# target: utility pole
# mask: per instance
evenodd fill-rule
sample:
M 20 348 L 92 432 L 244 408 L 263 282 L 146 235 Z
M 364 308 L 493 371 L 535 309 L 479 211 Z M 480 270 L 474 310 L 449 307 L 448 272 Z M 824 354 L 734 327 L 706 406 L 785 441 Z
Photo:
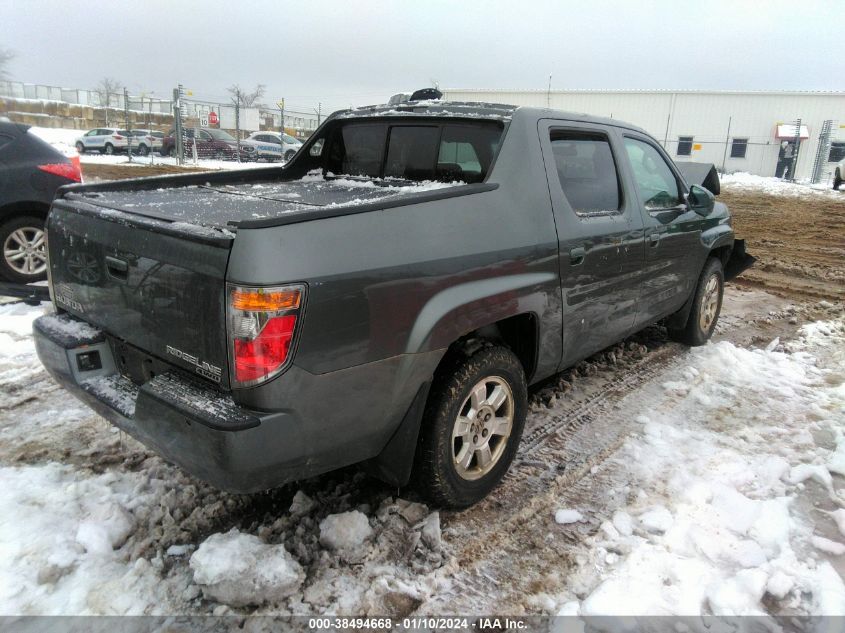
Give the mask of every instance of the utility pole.
M 284 116 L 285 100 L 283 97 L 277 104 L 280 110 L 280 139 L 282 142 L 282 148 L 284 149 L 284 136 L 285 132 L 284 121 Z M 283 154 L 284 156 L 284 150 Z
M 549 74 L 549 79 L 547 91 L 547 108 L 550 108 L 550 94 L 551 90 L 552 74 Z
M 318 127 L 320 126 L 321 122 L 321 102 L 318 102 L 317 117 L 317 121 Z
M 155 92 L 151 92 L 149 98 L 147 128 L 149 130 L 152 136 L 151 122 L 152 118 L 152 95 Z M 150 139 L 150 151 L 149 155 L 150 159 L 150 166 L 154 165 L 154 153 L 153 149 L 154 141 Z
M 237 161 L 240 162 L 240 134 L 239 115 L 241 99 L 241 94 L 239 88 L 237 91 L 236 89 L 235 106 L 236 137 L 237 139 Z
M 123 90 L 124 108 L 124 114 L 126 131 L 128 136 L 128 142 L 127 151 L 129 162 L 133 161 L 132 152 L 132 141 L 133 137 L 131 131 L 131 124 L 129 116 L 129 109 L 128 92 L 125 86 Z
M 723 176 L 725 174 L 726 156 L 727 154 L 730 136 L 730 132 L 732 120 L 732 117 L 729 117 L 729 120 L 727 130 L 726 138 L 725 147 L 723 155 L 722 172 Z
M 180 83 L 173 93 L 174 111 L 175 133 L 177 160 L 177 164 L 182 165 L 184 156 L 184 149 L 185 143 L 182 116 L 182 100 L 183 88 Z

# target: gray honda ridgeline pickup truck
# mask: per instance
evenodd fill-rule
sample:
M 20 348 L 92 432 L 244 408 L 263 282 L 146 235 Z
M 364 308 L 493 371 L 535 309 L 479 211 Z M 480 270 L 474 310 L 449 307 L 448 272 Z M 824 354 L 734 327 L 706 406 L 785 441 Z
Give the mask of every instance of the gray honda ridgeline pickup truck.
M 728 208 L 714 200 L 719 176 L 705 168 L 694 184 L 646 132 L 623 122 L 549 110 L 480 103 L 412 102 L 398 106 L 375 106 L 334 113 L 285 167 L 162 177 L 65 187 L 53 204 L 47 221 L 50 283 L 55 312 L 34 321 L 39 359 L 58 382 L 104 417 L 185 470 L 225 490 L 250 493 L 360 462 L 379 478 L 400 487 L 413 479 L 421 492 L 440 505 L 462 508 L 481 499 L 500 481 L 516 454 L 527 411 L 527 387 L 653 323 L 664 320 L 672 339 L 699 346 L 709 340 L 720 313 L 724 281 L 748 265 L 742 242 L 735 240 Z

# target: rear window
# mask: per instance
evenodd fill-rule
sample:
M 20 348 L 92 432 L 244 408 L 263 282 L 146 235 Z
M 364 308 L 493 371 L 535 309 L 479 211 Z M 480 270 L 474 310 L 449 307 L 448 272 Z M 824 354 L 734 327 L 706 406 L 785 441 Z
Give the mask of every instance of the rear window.
M 347 123 L 333 136 L 325 165 L 326 171 L 338 175 L 361 176 L 373 178 L 393 178 L 415 181 L 435 180 L 447 182 L 458 181 L 471 183 L 484 181 L 501 138 L 502 126 L 497 123 L 450 123 L 432 122 L 388 124 L 380 123 Z

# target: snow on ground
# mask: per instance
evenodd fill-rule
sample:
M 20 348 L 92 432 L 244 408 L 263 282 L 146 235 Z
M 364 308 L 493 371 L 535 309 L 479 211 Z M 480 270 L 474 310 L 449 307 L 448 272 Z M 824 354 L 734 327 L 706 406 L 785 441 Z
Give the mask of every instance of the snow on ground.
M 159 165 L 178 165 L 175 158 L 161 156 L 157 153 L 148 157 L 133 156 L 131 163 L 126 154 L 105 155 L 97 153 L 87 152 L 79 157 L 83 164 L 114 164 L 143 167 L 151 163 Z M 31 127 L 30 131 L 43 140 L 49 143 L 55 148 L 66 155 L 71 156 L 77 155 L 75 144 L 77 139 L 84 134 L 86 130 L 79 130 L 56 128 Z M 236 161 L 199 158 L 196 163 L 189 156 L 184 165 L 201 167 L 213 170 L 227 170 L 266 167 L 270 163 L 258 162 L 240 163 Z
M 798 197 L 809 195 L 815 195 L 834 196 L 845 201 L 845 195 L 832 189 L 832 183 L 828 182 L 813 184 L 806 182 L 793 182 L 779 178 L 759 176 L 744 172 L 720 175 L 720 183 L 726 190 L 739 192 L 758 191 L 771 195 Z
M 606 467 L 626 470 L 628 504 L 603 520 L 600 530 L 583 545 L 584 562 L 571 591 L 557 597 L 558 610 L 585 615 L 746 615 L 780 613 L 845 615 L 845 587 L 841 576 L 845 566 L 836 556 L 845 550 L 845 520 L 837 527 L 836 518 L 845 519 L 845 489 L 835 489 L 843 480 L 830 477 L 841 472 L 845 459 L 845 323 L 841 320 L 804 325 L 795 341 L 781 346 L 777 341 L 763 349 L 744 349 L 724 340 L 692 351 L 682 374 L 655 387 L 641 398 L 650 403 L 639 412 L 642 431 L 631 437 Z
M 449 515 L 449 528 L 441 533 L 439 513 L 348 471 L 261 495 L 228 496 L 186 475 L 113 429 L 47 379 L 37 363 L 30 334 L 31 321 L 44 310 L 13 303 L 0 306 L 0 614 L 176 614 L 195 613 L 394 614 L 423 613 L 435 597 L 447 602 L 465 591 L 454 579 L 462 564 L 454 557 L 462 537 L 462 513 Z M 591 505 L 550 499 L 537 508 L 557 530 L 572 531 L 579 566 L 561 569 L 565 586 L 555 595 L 525 597 L 528 612 L 580 614 L 661 614 L 844 613 L 845 474 L 845 323 L 837 319 L 806 324 L 791 339 L 748 349 L 724 340 L 691 351 L 621 402 L 636 431 L 598 469 L 617 469 L 624 489 L 623 504 L 600 517 Z M 555 415 L 544 407 L 531 415 Z

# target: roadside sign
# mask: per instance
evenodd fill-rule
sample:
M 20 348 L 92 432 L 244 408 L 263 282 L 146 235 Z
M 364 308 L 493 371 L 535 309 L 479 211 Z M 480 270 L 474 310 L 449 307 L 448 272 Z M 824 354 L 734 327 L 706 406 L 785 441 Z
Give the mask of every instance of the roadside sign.
M 215 125 L 219 123 L 219 121 L 218 116 L 216 112 L 211 111 L 208 115 L 208 120 L 211 124 Z
M 276 104 L 280 109 L 284 110 L 285 106 L 285 100 L 283 99 L 279 100 L 281 101 L 276 102 Z
M 204 115 L 200 117 L 200 126 L 203 127 L 208 127 L 210 118 L 208 115 Z

